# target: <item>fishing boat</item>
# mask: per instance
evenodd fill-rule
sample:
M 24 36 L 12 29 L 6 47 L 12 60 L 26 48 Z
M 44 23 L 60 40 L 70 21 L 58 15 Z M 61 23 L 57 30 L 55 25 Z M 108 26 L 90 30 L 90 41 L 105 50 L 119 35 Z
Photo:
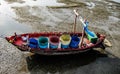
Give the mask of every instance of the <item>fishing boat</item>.
M 102 44 L 105 38 L 105 35 L 98 33 L 91 32 L 87 27 L 87 23 L 83 20 L 81 19 L 83 18 L 80 18 L 80 22 L 81 20 L 84 26 L 82 33 L 79 33 L 75 31 L 76 23 L 76 18 L 78 17 L 78 13 L 75 11 L 74 11 L 76 15 L 75 21 L 74 30 L 73 32 L 39 32 L 33 33 L 17 34 L 15 32 L 15 35 L 9 37 L 5 37 L 7 41 L 13 44 L 14 45 L 19 49 L 23 51 L 26 51 L 42 55 L 65 55 L 76 54 L 86 52 L 94 48 L 104 48 L 103 44 Z
M 51 36 L 56 36 L 60 37 L 62 35 L 66 33 L 56 32 L 49 32 L 51 33 L 45 32 L 41 32 L 43 33 L 29 33 L 17 35 L 12 36 L 8 37 L 6 37 L 7 42 L 8 41 L 14 45 L 18 48 L 23 51 L 28 51 L 39 54 L 44 55 L 61 55 L 70 54 L 74 54 L 88 51 L 92 49 L 92 48 L 96 48 L 101 47 L 103 40 L 104 42 L 105 37 L 104 35 L 97 33 L 98 40 L 97 41 L 95 44 L 91 43 L 90 43 L 87 45 L 82 45 L 82 47 L 78 47 L 74 48 L 71 47 L 70 49 L 70 47 L 66 48 L 61 48 L 59 43 L 58 48 L 53 49 L 55 48 L 48 48 L 50 47 L 46 48 L 41 48 L 37 46 L 35 47 L 30 47 L 27 43 L 27 41 L 22 39 L 22 37 L 28 37 L 28 39 L 33 38 L 31 39 L 35 38 L 37 41 L 37 37 L 38 38 L 42 36 L 43 37 L 47 37 L 49 38 Z M 71 36 L 76 36 L 81 37 L 82 35 L 82 33 L 67 33 Z M 35 44 L 34 42 L 33 44 L 37 45 L 37 43 Z M 49 44 L 48 45 L 49 47 Z

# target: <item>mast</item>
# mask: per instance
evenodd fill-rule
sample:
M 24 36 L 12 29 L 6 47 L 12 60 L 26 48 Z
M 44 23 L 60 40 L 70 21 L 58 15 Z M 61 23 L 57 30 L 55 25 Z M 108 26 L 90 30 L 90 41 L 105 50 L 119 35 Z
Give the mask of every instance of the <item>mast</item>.
M 82 48 L 83 42 L 85 31 L 83 26 L 82 35 L 79 45 L 79 49 L 81 46 Z M 83 20 L 81 16 L 80 15 L 80 20 L 85 27 L 86 25 Z M 77 12 L 77 10 L 74 10 L 74 12 L 76 16 L 75 21 L 76 19 L 79 15 Z M 76 20 L 75 23 L 76 24 Z M 76 27 L 76 25 L 74 26 Z

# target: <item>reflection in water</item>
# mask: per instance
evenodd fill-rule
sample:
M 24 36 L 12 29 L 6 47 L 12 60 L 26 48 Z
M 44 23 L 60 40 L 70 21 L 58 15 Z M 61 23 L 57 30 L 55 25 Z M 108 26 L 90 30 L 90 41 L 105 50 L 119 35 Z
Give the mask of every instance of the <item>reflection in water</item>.
M 120 0 L 112 0 L 119 3 L 120 3 Z
M 77 72 L 77 74 L 79 74 L 79 70 L 80 72 L 79 68 L 80 70 L 83 66 L 88 65 L 95 61 L 97 58 L 102 57 L 107 57 L 107 55 L 103 54 L 101 54 L 101 53 L 97 51 L 91 50 L 91 51 L 84 53 L 76 55 L 62 56 L 46 56 L 34 55 L 32 57 L 31 55 L 32 59 L 31 61 L 29 58 L 27 58 L 28 68 L 30 70 L 31 74 L 38 74 L 36 73 L 41 74 L 48 74 L 46 73 L 51 74 L 58 73 L 58 74 L 60 73 L 67 74 L 65 73 L 69 74 L 73 74 L 73 72 Z
M 19 6 L 17 7 L 22 6 L 61 6 L 66 4 L 63 3 L 58 3 L 57 0 L 35 0 L 37 1 L 31 0 L 24 0 L 24 3 L 13 3 L 12 6 Z
M 0 14 L 0 35 L 9 36 L 9 35 L 13 35 L 15 33 L 13 32 L 21 33 L 25 32 L 23 33 L 27 32 L 31 32 L 32 30 L 33 29 L 29 26 L 21 24 L 11 18 L 4 15 Z
M 27 32 L 31 32 L 32 30 L 32 28 L 31 27 L 24 24 L 22 24 L 13 19 L 13 18 L 17 18 L 16 17 L 15 11 L 14 13 L 13 10 L 11 8 L 10 4 L 9 4 L 3 0 L 1 0 L 0 11 L 0 37 L 2 35 L 3 36 L 7 36 L 15 34 L 13 33 L 16 32 L 21 33 L 25 32 L 23 33 Z
M 0 5 L 1 3 L 0 8 L 0 14 L 2 13 L 2 15 L 1 15 L 0 16 L 4 15 L 10 16 L 15 18 L 16 16 L 15 12 L 11 9 L 11 7 L 6 1 L 2 0 L 1 0 Z
M 11 8 L 11 7 L 8 3 L 3 0 L 1 0 L 0 11 L 0 37 L 1 35 L 6 36 L 13 35 L 14 33 L 15 32 L 20 33 L 31 32 L 32 30 L 32 28 L 30 26 L 21 24 L 19 23 L 15 20 L 12 18 L 16 18 L 16 15 Z
M 17 18 L 17 16 L 13 10 L 12 7 L 16 6 L 14 7 L 21 6 L 28 6 L 26 5 L 33 6 L 55 6 L 64 5 L 64 3 L 59 3 L 55 0 L 24 0 L 24 3 L 16 3 L 18 2 L 12 3 L 10 4 L 5 1 L 6 0 L 1 0 L 0 3 L 0 37 L 1 35 L 6 36 L 7 34 L 7 36 L 11 35 L 15 32 L 21 33 L 30 32 L 32 31 L 32 28 L 31 27 L 27 25 L 23 25 L 19 23 L 15 20 L 13 19 L 16 18 Z

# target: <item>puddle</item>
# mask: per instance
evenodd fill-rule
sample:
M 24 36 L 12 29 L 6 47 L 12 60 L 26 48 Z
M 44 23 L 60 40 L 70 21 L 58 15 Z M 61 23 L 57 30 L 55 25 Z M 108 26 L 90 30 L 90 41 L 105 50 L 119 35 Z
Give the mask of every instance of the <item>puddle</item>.
M 43 7 L 48 6 L 57 6 L 66 5 L 63 3 L 58 3 L 57 0 L 23 0 L 23 3 L 16 3 L 18 2 L 9 3 L 4 0 L 1 0 L 0 5 L 1 3 L 0 8 L 0 35 L 8 35 L 6 36 L 13 34 L 14 32 L 23 33 L 28 32 L 32 32 L 33 31 L 31 27 L 27 25 L 22 24 L 14 20 L 15 18 L 16 20 L 17 16 L 15 12 L 12 8 L 13 7 L 29 6 L 45 6 Z
M 11 7 L 8 3 L 3 0 L 1 1 L 0 10 L 0 35 L 2 35 L 6 36 L 11 35 L 15 32 L 19 33 L 28 32 L 32 31 L 32 28 L 30 26 L 21 24 L 14 20 L 15 17 L 16 19 L 16 14 L 14 12 L 11 8 Z
M 95 3 L 91 2 L 86 2 L 87 7 L 90 9 L 96 8 L 94 7 L 96 6 Z
M 120 0 L 111 0 L 115 2 L 120 3 Z
M 2 14 L 0 14 L 0 35 L 9 36 L 9 35 L 13 35 L 15 31 L 16 32 L 19 33 L 23 33 L 32 31 L 32 28 L 30 26 L 22 24 L 19 23 L 14 20 L 13 19 Z
M 0 14 L 2 14 L 12 17 L 14 17 L 15 19 L 16 15 L 13 10 L 12 10 L 10 5 L 6 2 L 3 0 L 1 0 L 0 5 L 1 3 L 0 8 Z
M 11 6 L 18 6 L 16 7 L 25 6 L 61 6 L 66 4 L 63 3 L 58 3 L 57 0 L 35 0 L 37 1 L 31 0 L 24 0 L 24 3 L 12 3 Z
M 112 16 L 109 16 L 109 20 L 113 20 L 112 23 L 113 21 L 116 22 L 120 21 L 120 19 L 116 17 Z

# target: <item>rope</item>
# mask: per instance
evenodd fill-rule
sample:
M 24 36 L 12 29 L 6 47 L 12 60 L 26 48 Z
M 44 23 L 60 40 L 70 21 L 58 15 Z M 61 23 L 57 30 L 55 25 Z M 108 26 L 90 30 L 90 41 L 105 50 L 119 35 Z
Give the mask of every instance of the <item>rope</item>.
M 64 19 L 65 20 L 57 24 L 59 25 L 63 23 L 69 19 L 71 19 L 69 18 L 73 16 L 72 15 L 68 16 L 68 17 Z
M 60 25 L 64 23 L 72 17 L 74 15 L 67 15 L 69 16 L 64 19 L 63 20 L 63 21 L 58 23 L 58 25 Z M 70 12 L 73 14 L 75 13 Z M 48 8 L 51 9 L 53 8 Z M 73 25 L 72 28 L 73 30 Z

